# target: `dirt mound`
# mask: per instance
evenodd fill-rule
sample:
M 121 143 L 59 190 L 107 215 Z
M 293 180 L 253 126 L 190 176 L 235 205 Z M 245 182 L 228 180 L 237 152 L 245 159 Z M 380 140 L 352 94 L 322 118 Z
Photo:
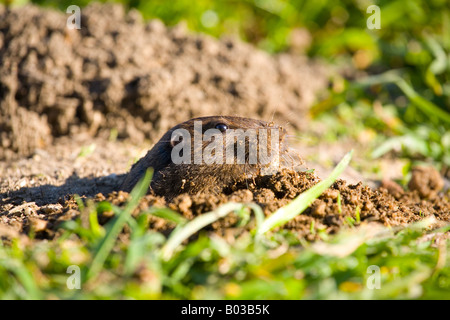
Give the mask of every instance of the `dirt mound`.
M 271 56 L 237 40 L 225 39 L 219 41 L 208 36 L 189 34 L 182 25 L 167 29 L 160 21 L 143 22 L 138 11 L 124 12 L 123 6 L 94 4 L 82 9 L 81 30 L 70 30 L 66 28 L 67 15 L 60 12 L 29 6 L 10 10 L 0 7 L 0 151 L 0 159 L 11 158 L 14 154 L 31 155 L 35 149 L 47 146 L 57 137 L 84 132 L 98 136 L 109 137 L 111 130 L 117 130 L 119 138 L 131 138 L 135 144 L 146 138 L 155 141 L 172 126 L 193 117 L 218 114 L 247 116 L 267 120 L 273 118 L 280 123 L 288 122 L 300 130 L 307 109 L 312 103 L 318 90 L 328 85 L 324 68 L 304 58 L 287 55 Z
M 317 239 L 320 233 L 333 234 L 344 226 L 350 226 L 371 222 L 377 222 L 389 226 L 403 225 L 433 215 L 444 224 L 450 222 L 450 203 L 447 195 L 439 194 L 425 200 L 417 190 L 397 192 L 395 197 L 386 189 L 374 190 L 360 183 L 351 185 L 342 180 L 338 180 L 306 209 L 303 213 L 287 223 L 283 228 L 293 230 L 301 237 L 311 240 Z M 151 206 L 168 207 L 180 213 L 186 218 L 190 220 L 201 214 L 215 209 L 221 205 L 231 201 L 245 203 L 254 202 L 261 206 L 266 216 L 288 203 L 297 196 L 321 180 L 313 174 L 286 169 L 272 176 L 261 176 L 234 186 L 225 192 L 217 195 L 205 194 L 190 195 L 181 194 L 168 203 L 164 198 L 150 194 L 143 198 L 136 212 L 141 212 Z M 25 203 L 1 214 L 3 223 L 12 227 L 13 232 L 20 233 L 33 231 L 38 238 L 52 238 L 57 234 L 60 223 L 80 216 L 79 209 L 73 196 L 69 196 L 55 204 L 39 206 L 32 202 Z M 239 220 L 233 213 L 207 227 L 224 236 L 246 231 L 236 227 Z M 94 202 L 107 201 L 117 206 L 124 205 L 128 198 L 128 192 L 113 192 L 106 196 L 100 193 L 93 197 Z M 149 228 L 168 234 L 176 225 L 161 218 L 149 216 Z M 105 223 L 113 216 L 111 212 L 101 212 L 100 222 Z

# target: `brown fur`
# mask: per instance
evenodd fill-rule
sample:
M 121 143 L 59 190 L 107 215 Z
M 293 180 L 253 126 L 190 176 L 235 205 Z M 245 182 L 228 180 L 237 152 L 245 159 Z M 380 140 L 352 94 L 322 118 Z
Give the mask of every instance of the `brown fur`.
M 288 153 L 285 140 L 286 130 L 272 123 L 254 119 L 230 116 L 212 116 L 191 119 L 176 126 L 169 130 L 151 150 L 133 166 L 123 183 L 121 189 L 129 192 L 142 177 L 148 167 L 152 167 L 154 171 L 151 187 L 156 194 L 170 199 L 181 193 L 195 194 L 201 192 L 218 193 L 238 182 L 261 174 L 261 166 L 257 164 L 194 164 L 173 164 L 171 157 L 172 145 L 171 141 L 172 131 L 181 128 L 188 130 L 191 135 L 191 154 L 193 159 L 195 152 L 201 152 L 209 143 L 205 141 L 202 145 L 202 150 L 194 150 L 194 121 L 202 121 L 202 134 L 208 129 L 214 128 L 219 123 L 225 124 L 230 129 L 241 129 L 246 130 L 251 128 L 256 130 L 264 128 L 279 130 L 280 161 L 284 163 L 294 160 L 291 156 L 285 157 Z M 248 151 L 246 147 L 246 160 L 248 160 Z

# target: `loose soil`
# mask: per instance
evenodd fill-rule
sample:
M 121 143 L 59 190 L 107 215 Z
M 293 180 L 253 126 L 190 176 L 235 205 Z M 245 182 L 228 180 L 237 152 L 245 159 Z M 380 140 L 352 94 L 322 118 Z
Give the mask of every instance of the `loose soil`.
M 235 39 L 217 40 L 207 36 L 191 34 L 181 25 L 169 29 L 158 21 L 143 22 L 139 13 L 132 11 L 125 13 L 120 5 L 96 5 L 82 9 L 82 30 L 70 30 L 64 27 L 68 16 L 60 12 L 28 6 L 12 10 L 0 7 L 0 238 L 32 233 L 37 238 L 51 239 L 58 235 L 60 222 L 82 216 L 74 199 L 74 193 L 96 202 L 106 200 L 118 205 L 126 202 L 128 193 L 115 191 L 132 163 L 144 154 L 165 131 L 174 125 L 193 117 L 219 114 L 244 116 L 288 124 L 292 132 L 304 131 L 308 122 L 308 109 L 328 83 L 329 67 L 305 57 L 284 54 L 271 56 Z M 348 171 L 337 181 L 302 214 L 284 226 L 309 240 L 317 239 L 319 232 L 334 233 L 346 225 L 377 222 L 392 226 L 403 225 L 434 215 L 441 224 L 450 222 L 450 202 L 442 177 L 433 168 L 419 167 L 413 170 L 413 176 L 406 190 L 391 180 L 382 181 L 380 189 L 370 188 L 354 172 Z M 230 201 L 258 203 L 267 216 L 321 180 L 314 174 L 286 169 L 272 176 L 263 176 L 232 186 L 220 194 L 180 195 L 168 204 L 164 198 L 149 194 L 140 202 L 140 210 L 152 206 L 167 206 L 190 219 Z M 208 227 L 225 236 L 236 230 L 237 217 L 232 214 Z M 149 222 L 149 228 L 168 233 L 174 225 L 153 216 Z M 350 147 L 341 145 L 338 153 L 333 147 L 331 158 L 338 160 Z M 99 217 L 103 224 L 110 219 L 110 213 L 106 212 Z
M 126 13 L 120 5 L 98 5 L 82 9 L 82 29 L 70 30 L 65 27 L 68 15 L 31 6 L 10 10 L 0 7 L 0 53 L 2 62 L 0 68 L 0 102 L 2 106 L 0 116 L 0 159 L 9 159 L 16 155 L 29 156 L 38 148 L 44 148 L 53 142 L 54 138 L 86 132 L 93 136 L 109 137 L 112 129 L 120 139 L 128 138 L 135 143 L 141 143 L 147 138 L 154 142 L 165 132 L 178 123 L 197 116 L 221 114 L 273 119 L 280 123 L 289 122 L 295 128 L 302 128 L 309 105 L 315 100 L 317 91 L 328 84 L 326 68 L 303 57 L 280 55 L 273 57 L 244 43 L 231 39 L 216 40 L 204 35 L 189 35 L 183 25 L 168 29 L 158 19 L 145 24 L 137 11 Z

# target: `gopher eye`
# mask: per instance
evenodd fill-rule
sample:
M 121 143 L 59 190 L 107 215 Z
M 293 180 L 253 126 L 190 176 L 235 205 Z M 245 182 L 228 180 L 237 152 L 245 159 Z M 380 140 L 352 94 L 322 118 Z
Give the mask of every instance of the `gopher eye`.
M 228 128 L 229 127 L 225 124 L 221 123 L 218 124 L 214 127 L 222 132 L 226 131 Z

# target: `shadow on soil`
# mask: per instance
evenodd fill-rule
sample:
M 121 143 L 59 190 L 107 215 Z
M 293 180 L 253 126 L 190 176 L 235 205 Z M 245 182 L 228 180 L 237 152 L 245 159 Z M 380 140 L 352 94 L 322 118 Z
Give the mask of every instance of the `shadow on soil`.
M 33 187 L 24 187 L 17 190 L 0 193 L 0 207 L 6 204 L 20 205 L 24 202 L 34 202 L 39 206 L 50 204 L 58 203 L 58 201 L 63 200 L 68 196 L 75 194 L 81 196 L 92 197 L 99 193 L 102 193 L 106 195 L 113 191 L 118 190 L 119 186 L 126 174 L 117 175 L 113 174 L 106 176 L 90 178 L 80 178 L 75 174 L 66 179 L 65 183 L 59 186 L 47 184 Z

